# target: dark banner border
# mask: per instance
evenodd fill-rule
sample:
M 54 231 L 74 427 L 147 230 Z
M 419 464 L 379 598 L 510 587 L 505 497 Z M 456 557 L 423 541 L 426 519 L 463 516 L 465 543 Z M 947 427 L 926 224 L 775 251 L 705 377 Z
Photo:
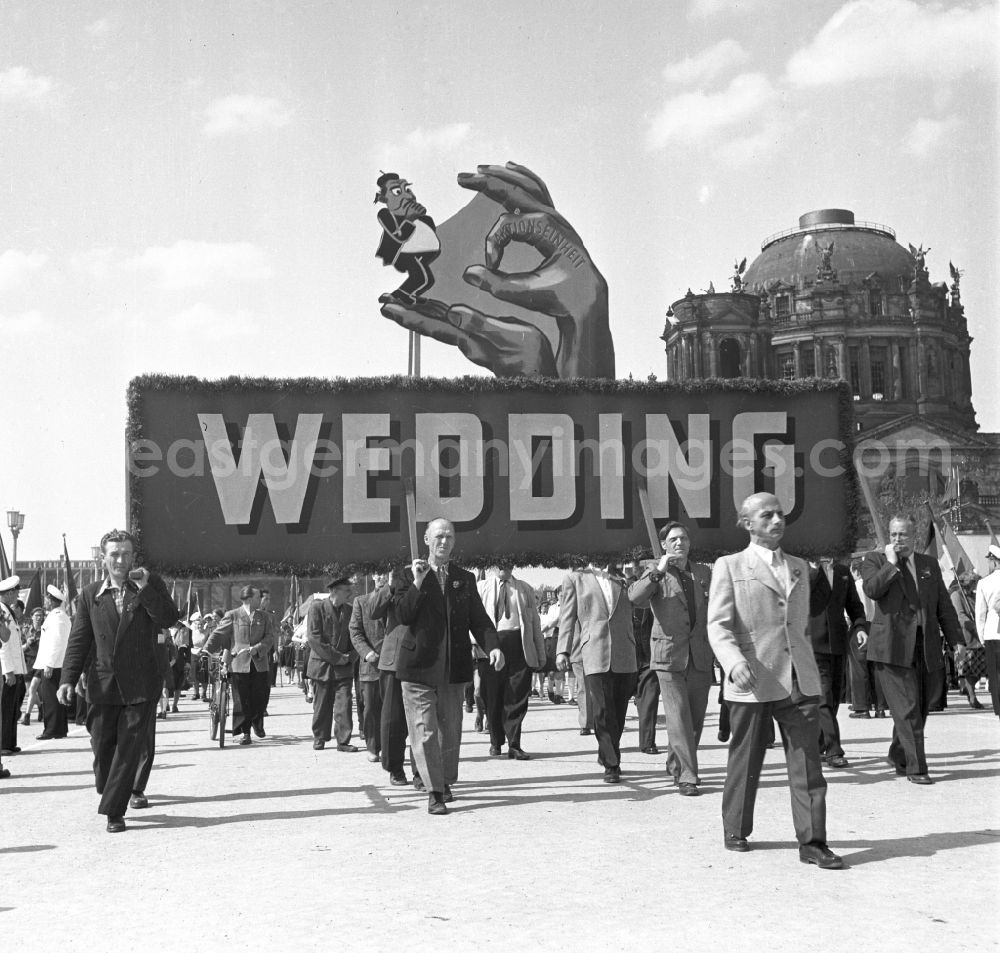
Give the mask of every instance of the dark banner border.
M 233 376 L 211 380 L 179 375 L 141 375 L 130 380 L 127 393 L 126 453 L 130 455 L 133 442 L 144 439 L 143 418 L 143 394 L 158 391 L 205 394 L 271 391 L 315 394 L 392 388 L 403 391 L 466 394 L 531 392 L 557 395 L 586 393 L 601 394 L 699 395 L 710 393 L 764 394 L 791 398 L 804 394 L 835 392 L 839 399 L 839 439 L 844 446 L 841 456 L 847 495 L 844 534 L 835 551 L 813 552 L 799 546 L 795 554 L 807 558 L 846 555 L 854 551 L 863 504 L 853 458 L 855 434 L 853 397 L 847 381 L 812 378 L 792 380 L 710 378 L 678 383 L 669 382 L 599 379 L 503 378 L 470 376 L 455 378 L 413 378 L 403 375 L 349 378 L 274 378 Z M 193 563 L 149 565 L 169 577 L 223 578 L 250 575 L 297 576 L 385 571 L 396 565 L 380 562 L 306 564 L 281 562 L 246 561 L 222 566 Z M 637 547 L 630 551 L 544 554 L 527 551 L 495 556 L 460 559 L 469 569 L 498 565 L 567 568 L 587 562 L 608 562 L 650 557 L 649 548 Z M 136 537 L 140 556 L 142 552 L 142 478 L 129 470 L 127 477 L 127 511 L 130 530 Z M 692 559 L 711 562 L 726 551 L 692 551 Z

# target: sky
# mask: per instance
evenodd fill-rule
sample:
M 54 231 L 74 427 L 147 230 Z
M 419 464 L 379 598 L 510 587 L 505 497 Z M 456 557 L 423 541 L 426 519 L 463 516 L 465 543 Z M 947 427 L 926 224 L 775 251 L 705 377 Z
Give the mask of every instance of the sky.
M 666 376 L 662 334 L 667 307 L 688 290 L 726 289 L 734 260 L 758 255 L 761 241 L 815 208 L 839 207 L 894 228 L 901 243 L 927 246 L 931 281 L 949 280 L 948 260 L 963 270 L 962 297 L 973 339 L 973 398 L 982 431 L 1000 432 L 1000 327 L 993 302 L 998 284 L 997 7 L 986 2 L 705 0 L 387 3 L 316 0 L 121 2 L 5 0 L 0 11 L 0 333 L 7 440 L 0 476 L 0 509 L 26 513 L 18 558 L 56 558 L 65 532 L 71 557 L 86 558 L 104 530 L 125 524 L 125 396 L 129 379 L 142 373 L 345 377 L 406 373 L 407 333 L 379 315 L 377 297 L 400 282 L 376 260 L 375 179 L 383 168 L 399 171 L 439 223 L 470 200 L 455 176 L 482 163 L 520 162 L 539 174 L 608 281 L 618 377 Z M 424 344 L 423 374 L 446 377 L 481 372 L 446 344 Z

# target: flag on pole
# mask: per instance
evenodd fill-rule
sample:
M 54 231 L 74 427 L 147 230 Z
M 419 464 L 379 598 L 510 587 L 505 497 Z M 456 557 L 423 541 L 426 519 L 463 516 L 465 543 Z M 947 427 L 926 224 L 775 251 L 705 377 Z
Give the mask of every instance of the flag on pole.
M 300 598 L 300 592 L 299 583 L 297 577 L 292 574 L 289 590 L 289 595 L 288 604 L 282 621 L 291 620 L 294 625 L 297 621 Z
M 24 617 L 29 619 L 35 608 L 42 608 L 43 603 L 42 600 L 41 573 L 36 571 L 30 585 L 28 595 L 25 602 Z
M 1000 541 L 998 541 L 997 537 L 989 521 L 990 520 L 985 520 L 985 524 L 990 536 L 990 544 L 996 546 L 1000 547 Z
M 185 621 L 189 620 L 192 613 L 193 578 L 190 579 L 185 604 L 185 608 L 182 616 Z
M 4 579 L 8 578 L 13 574 L 3 544 L 2 536 L 0 536 L 0 579 Z
M 873 526 L 877 541 L 880 548 L 884 549 L 888 542 L 883 526 L 878 514 L 870 484 L 867 477 L 858 470 L 857 476 Z M 652 553 L 656 554 L 657 550 L 655 548 Z M 857 459 L 855 463 L 857 469 Z
M 961 575 L 972 571 L 973 565 L 950 525 L 935 514 L 928 503 L 923 503 L 930 517 L 928 540 L 923 553 L 938 559 L 944 582 L 950 592 L 956 586 L 966 609 L 971 614 L 971 609 L 960 581 Z
M 64 590 L 67 597 L 67 606 L 74 604 L 77 597 L 78 592 L 68 553 L 65 533 L 63 535 L 64 551 L 63 556 L 64 560 L 65 578 Z

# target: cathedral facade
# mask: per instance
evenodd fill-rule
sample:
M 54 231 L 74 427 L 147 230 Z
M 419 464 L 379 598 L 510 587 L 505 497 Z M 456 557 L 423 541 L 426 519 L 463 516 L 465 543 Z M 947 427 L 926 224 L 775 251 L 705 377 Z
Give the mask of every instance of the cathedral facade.
M 971 339 L 961 298 L 961 272 L 949 262 L 951 283 L 931 281 L 926 259 L 929 249 L 899 242 L 889 226 L 856 220 L 852 211 L 824 208 L 801 216 L 798 225 L 764 239 L 760 253 L 747 267 L 745 259 L 735 266 L 729 291 L 689 292 L 670 306 L 664 331 L 668 379 L 755 377 L 782 379 L 819 377 L 847 380 L 854 396 L 856 459 L 881 509 L 911 508 L 925 500 L 946 513 L 958 532 L 981 534 L 1000 527 L 1000 434 L 979 433 L 973 405 L 970 366 Z M 860 528 L 862 538 L 871 532 L 871 525 Z

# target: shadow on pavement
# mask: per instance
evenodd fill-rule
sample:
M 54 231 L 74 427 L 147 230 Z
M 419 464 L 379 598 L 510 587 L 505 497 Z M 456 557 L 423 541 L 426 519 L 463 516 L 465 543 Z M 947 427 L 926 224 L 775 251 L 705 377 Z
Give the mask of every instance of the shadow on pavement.
M 56 849 L 56 845 L 42 844 L 32 845 L 12 846 L 0 848 L 0 854 L 19 853 L 29 853 Z M 11 908 L 1 908 L 4 909 L 13 909 Z
M 836 852 L 844 854 L 845 863 L 851 867 L 898 858 L 924 858 L 933 856 L 940 851 L 959 849 L 1000 842 L 1000 831 L 941 831 L 913 837 L 879 840 L 838 841 L 835 846 Z M 860 852 L 852 854 L 843 853 L 852 848 L 861 848 Z

